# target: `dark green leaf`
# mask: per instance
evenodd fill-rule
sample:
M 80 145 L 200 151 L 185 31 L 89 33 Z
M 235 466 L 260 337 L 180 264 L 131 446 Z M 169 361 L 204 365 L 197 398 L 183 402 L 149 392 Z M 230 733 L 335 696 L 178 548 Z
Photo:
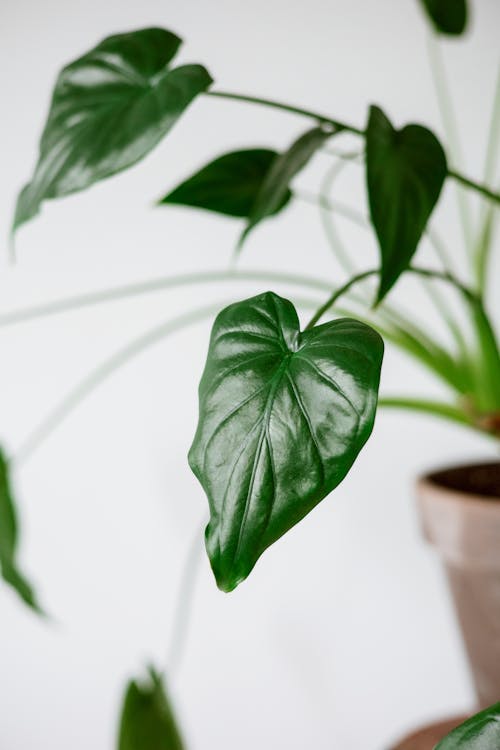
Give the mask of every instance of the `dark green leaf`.
M 467 25 L 468 15 L 466 0 L 421 0 L 423 6 L 437 31 L 444 34 L 455 35 L 459 35 L 463 33 Z
M 291 302 L 269 292 L 230 306 L 221 312 L 214 323 L 207 361 L 200 385 L 200 414 L 198 427 L 189 455 L 190 465 L 206 492 L 210 507 L 210 520 L 206 533 L 207 549 L 218 586 L 229 592 L 246 578 L 263 551 L 299 521 L 344 478 L 369 435 L 373 426 L 383 348 L 381 337 L 366 324 L 350 319 L 341 319 L 300 332 L 297 314 Z
M 9 464 L 0 448 L 0 565 L 2 577 L 17 593 L 26 604 L 38 612 L 41 613 L 31 586 L 17 568 L 16 558 L 18 535 L 18 528 L 13 496 L 9 475 Z
M 418 125 L 407 125 L 401 130 L 395 130 L 381 109 L 371 106 L 366 136 L 367 186 L 371 220 L 377 233 L 381 254 L 381 276 L 378 294 L 379 303 L 409 265 L 437 200 L 447 174 L 446 158 L 440 143 L 430 130 Z
M 314 154 L 333 133 L 329 130 L 318 127 L 305 133 L 294 142 L 287 151 L 282 153 L 273 161 L 267 174 L 256 196 L 248 217 L 248 222 L 239 242 L 240 248 L 250 231 L 261 221 L 274 214 L 281 208 L 286 197 L 289 193 L 289 186 L 295 175 L 305 167 Z
M 159 204 L 178 204 L 196 207 L 235 217 L 249 217 L 257 195 L 272 164 L 278 155 L 275 151 L 267 149 L 249 149 L 228 153 L 214 160 L 181 184 L 161 200 Z M 290 200 L 291 191 L 287 188 L 280 201 L 274 208 L 273 213 L 280 211 Z
M 129 167 L 145 156 L 171 128 L 193 99 L 210 85 L 212 79 L 201 65 L 185 65 L 174 69 L 168 66 L 182 42 L 178 37 L 163 29 L 149 28 L 107 38 L 89 52 L 63 69 L 57 80 L 46 125 L 42 135 L 38 162 L 32 179 L 19 195 L 14 223 L 14 228 L 36 215 L 43 200 L 70 194 Z
M 455 729 L 443 740 L 436 746 L 435 750 L 498 750 L 500 747 L 500 703 L 498 703 L 477 714 Z
M 183 750 L 183 745 L 165 689 L 161 678 L 154 670 L 150 670 L 149 678 L 147 682 L 141 685 L 132 680 L 127 687 L 124 699 L 119 731 L 118 750 Z

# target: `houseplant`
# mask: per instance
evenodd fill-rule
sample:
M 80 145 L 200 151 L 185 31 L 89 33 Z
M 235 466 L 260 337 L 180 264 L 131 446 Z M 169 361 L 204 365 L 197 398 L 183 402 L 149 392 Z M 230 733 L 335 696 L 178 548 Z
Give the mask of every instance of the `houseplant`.
M 423 408 L 434 409 L 444 411 L 448 416 L 466 421 L 477 426 L 481 429 L 487 429 L 491 432 L 491 426 L 489 423 L 496 412 L 491 412 L 491 408 L 489 404 L 486 405 L 486 408 L 476 403 L 477 399 L 474 399 L 472 404 L 461 405 L 461 408 L 457 410 L 452 409 L 448 410 L 441 405 L 431 404 L 419 404 Z M 326 140 L 327 137 L 331 138 L 333 134 L 331 129 L 338 128 L 339 123 L 334 123 L 330 122 L 326 123 L 328 127 L 323 127 L 317 128 L 307 134 L 307 138 L 301 141 L 297 144 L 292 152 L 287 154 L 287 158 L 283 160 L 285 163 L 286 170 L 290 170 L 289 174 L 285 174 L 286 180 L 286 188 L 291 171 L 292 174 L 298 165 L 293 163 L 292 157 L 299 156 L 299 167 L 301 164 L 303 159 L 306 159 L 309 154 L 309 149 L 313 150 Z M 488 345 L 488 327 L 482 317 L 482 313 L 475 300 L 469 295 L 470 290 L 461 289 L 461 293 L 463 293 L 467 300 L 466 307 L 471 306 L 474 310 L 474 316 L 479 319 L 479 324 L 481 327 L 483 337 L 486 336 L 487 345 L 481 349 L 485 354 L 492 351 L 493 347 Z M 411 130 L 405 134 L 409 136 L 413 134 L 424 137 L 426 141 L 421 153 L 434 149 L 434 154 L 436 158 L 433 160 L 441 167 L 437 171 L 441 171 L 441 177 L 443 170 L 443 165 L 442 156 L 434 140 L 429 137 L 428 131 L 425 133 L 421 131 Z M 390 135 L 392 132 L 387 126 L 386 122 L 383 118 L 381 112 L 377 110 L 373 110 L 372 114 L 373 126 L 369 130 L 380 128 L 383 132 L 384 127 Z M 446 365 L 450 363 L 445 356 L 440 358 L 439 355 L 439 351 L 435 352 L 433 349 L 432 363 L 437 367 L 440 367 L 442 377 L 444 377 L 443 372 L 446 372 L 447 368 Z M 259 175 L 258 168 L 266 158 L 266 154 L 261 151 L 258 154 L 252 153 L 249 166 L 252 168 L 257 170 L 257 175 Z M 424 204 L 432 203 L 434 195 L 437 189 L 436 184 L 432 185 L 428 185 L 424 184 L 423 188 L 424 198 Z M 475 383 L 474 387 L 470 388 L 470 383 L 468 383 L 466 392 L 472 391 L 473 394 L 481 397 L 488 392 L 483 387 L 482 383 Z M 386 313 L 393 316 L 390 319 L 393 326 L 396 326 L 396 332 L 398 333 L 404 338 L 403 334 L 408 332 L 408 327 L 404 325 L 398 327 L 402 330 L 397 330 L 398 320 L 392 313 Z M 20 203 L 20 211 L 18 217 L 20 219 L 26 216 L 26 208 L 23 204 L 27 202 L 22 200 Z M 461 370 L 463 368 L 455 368 L 451 367 L 452 374 L 446 376 L 450 381 L 452 378 L 454 383 L 457 376 L 457 369 Z M 234 582 L 231 571 L 230 572 L 229 581 L 223 580 L 223 585 L 227 587 L 231 586 Z M 418 346 L 412 341 L 410 337 L 408 342 L 408 336 L 405 340 L 408 349 L 412 343 L 418 352 Z M 481 367 L 479 373 L 491 375 L 491 369 Z M 458 380 L 455 386 L 458 390 L 465 385 Z M 411 246 L 413 243 L 413 239 L 410 242 L 406 241 L 406 245 L 409 250 L 412 250 Z M 489 390 L 494 391 L 495 375 L 493 370 L 493 377 L 490 379 L 494 387 Z M 31 205 L 28 210 L 27 213 L 31 210 L 33 210 L 33 194 L 31 197 Z M 356 328 L 356 331 L 367 333 L 366 329 L 362 328 Z M 190 73 L 198 73 L 202 77 L 202 71 L 198 69 L 197 71 L 190 71 Z M 424 205 L 423 210 L 424 217 L 429 206 Z M 245 156 L 239 155 L 240 159 L 248 158 L 249 154 L 247 152 Z M 387 267 L 390 270 L 395 271 L 391 262 Z M 386 284 L 390 283 L 391 279 L 386 276 L 385 280 Z M 391 248 L 386 243 L 384 246 L 389 252 Z M 43 177 L 43 167 L 41 168 L 39 176 Z M 274 156 L 267 151 L 267 158 Z M 296 377 L 302 377 L 303 373 L 299 372 Z M 231 194 L 234 195 L 234 187 L 232 185 Z M 287 199 L 287 193 L 282 198 L 283 201 Z M 391 331 L 389 330 L 386 337 L 389 338 Z M 241 175 L 241 170 L 244 167 L 240 165 L 239 169 Z M 248 184 L 248 176 L 245 179 L 246 184 Z M 30 196 L 25 194 L 24 198 L 30 198 Z M 276 200 L 276 196 L 271 196 L 275 202 Z M 439 173 L 436 179 L 439 184 Z M 378 326 L 382 331 L 382 323 Z M 31 193 L 35 192 L 32 185 Z M 413 223 L 415 217 L 412 217 L 412 221 L 409 223 Z M 375 218 L 376 209 L 373 209 Z M 263 167 L 269 166 L 269 162 Z M 284 185 L 280 185 L 280 189 L 282 189 Z M 405 262 L 409 259 L 408 258 L 404 258 Z M 412 152 L 410 147 L 410 157 Z M 414 173 L 414 169 L 409 171 Z M 179 199 L 179 195 L 177 193 L 177 199 Z M 323 117 L 320 121 L 324 122 Z M 352 335 L 351 330 L 348 334 Z M 213 189 L 210 194 L 213 195 Z M 55 144 L 49 143 L 50 146 Z M 78 117 L 78 113 L 74 114 Z M 257 160 L 261 158 L 261 162 Z M 412 229 L 416 229 L 414 225 Z M 427 272 L 427 268 L 423 270 Z M 334 135 L 337 137 L 338 133 Z M 50 138 L 46 140 L 49 142 Z M 417 165 L 417 172 L 418 170 L 418 163 Z M 232 211 L 237 210 L 233 208 Z M 417 345 L 418 343 L 418 336 L 417 338 Z M 237 576 L 241 575 L 239 572 Z M 430 199 L 427 197 L 430 195 Z M 30 202 L 28 199 L 28 205 Z M 269 206 L 266 210 L 269 210 Z M 253 543 L 249 545 L 251 547 Z M 172 195 L 170 199 L 172 200 Z

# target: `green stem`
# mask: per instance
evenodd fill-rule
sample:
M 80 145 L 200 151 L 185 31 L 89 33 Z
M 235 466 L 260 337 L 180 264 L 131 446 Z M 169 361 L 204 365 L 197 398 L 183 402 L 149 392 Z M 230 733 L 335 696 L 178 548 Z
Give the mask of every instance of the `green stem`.
M 359 211 L 344 203 L 330 198 L 326 192 L 331 185 L 331 175 L 332 169 L 327 174 L 328 179 L 323 181 L 319 195 L 309 191 L 295 190 L 292 192 L 294 197 L 305 202 L 318 206 L 327 212 L 333 213 L 337 213 L 358 226 L 369 230 L 371 226 L 370 220 Z M 434 229 L 427 227 L 424 232 L 433 248 L 444 269 L 451 272 L 452 265 L 444 242 L 438 233 Z M 333 177 L 337 177 L 337 169 L 333 173 Z M 338 168 L 338 163 L 333 166 Z M 352 267 L 348 270 L 352 273 Z
M 310 118 L 324 124 L 330 125 L 336 132 L 343 131 L 349 132 L 365 138 L 366 131 L 355 126 L 316 112 L 302 108 L 297 107 L 270 99 L 239 94 L 231 92 L 211 91 L 206 91 L 204 95 L 213 97 L 260 105 L 278 109 L 287 112 Z M 448 176 L 460 181 L 463 185 L 482 194 L 483 196 L 500 203 L 500 194 L 496 193 L 489 188 L 469 179 L 455 171 L 449 170 Z
M 359 273 L 350 279 L 343 285 L 333 292 L 324 304 L 320 306 L 306 326 L 306 330 L 312 328 L 320 319 L 338 300 L 343 295 L 354 285 L 367 278 L 374 275 L 380 274 L 380 268 L 375 268 Z M 450 273 L 446 271 L 436 271 L 429 269 L 417 267 L 409 267 L 406 271 L 423 277 L 440 279 L 449 283 L 456 287 L 467 299 L 470 302 L 477 305 L 479 301 L 475 293 L 463 284 L 454 276 Z
M 437 231 L 429 226 L 428 225 L 424 232 L 432 246 L 441 264 L 446 271 L 453 272 L 453 264 L 446 246 L 440 235 L 437 232 Z
M 95 388 L 109 378 L 113 373 L 150 347 L 156 344 L 168 336 L 217 313 L 221 308 L 220 303 L 200 308 L 189 313 L 167 321 L 139 336 L 107 359 L 91 372 L 75 387 L 64 398 L 32 432 L 16 452 L 14 458 L 15 464 L 19 465 L 27 460 L 85 398 L 91 394 Z
M 234 300 L 228 300 L 206 306 L 169 320 L 142 334 L 112 355 L 96 367 L 71 390 L 63 399 L 41 422 L 24 441 L 11 460 L 19 465 L 29 459 L 44 442 L 91 393 L 114 373 L 144 351 L 163 340 L 170 335 L 197 323 L 218 313 L 222 308 Z M 316 303 L 309 299 L 294 298 L 297 306 L 313 310 Z
M 437 37 L 434 32 L 428 37 L 428 55 L 438 103 L 446 136 L 450 146 L 452 158 L 458 164 L 462 164 L 462 154 L 454 109 L 449 90 L 444 63 L 442 58 Z M 464 235 L 466 248 L 470 248 L 472 236 L 469 209 L 465 196 L 458 190 L 457 198 L 459 213 Z
M 320 193 L 318 202 L 320 217 L 323 229 L 328 242 L 342 268 L 347 275 L 351 275 L 355 273 L 356 269 L 345 246 L 337 227 L 334 217 L 333 212 L 337 211 L 345 217 L 359 225 L 360 216 L 356 217 L 356 213 L 351 211 L 347 212 L 337 205 L 336 208 L 330 197 L 334 183 L 349 162 L 338 160 L 326 173 L 320 185 Z M 365 217 L 361 216 L 361 220 Z
M 461 410 L 454 406 L 446 403 L 424 399 L 390 396 L 392 397 L 383 397 L 379 399 L 378 406 L 388 408 L 395 408 L 416 411 L 441 417 L 469 427 L 474 426 L 471 422 Z
M 449 307 L 446 302 L 429 280 L 422 279 L 422 285 L 436 309 L 445 322 L 456 343 L 458 351 L 464 363 L 468 357 L 468 348 L 460 327 L 457 323 Z
M 500 68 L 497 75 L 495 92 L 489 128 L 488 142 L 486 151 L 484 169 L 484 181 L 487 183 L 493 182 L 495 179 L 498 154 L 498 148 L 500 137 Z
M 332 213 L 338 213 L 364 229 L 370 229 L 370 223 L 367 217 L 349 206 L 330 199 L 329 194 L 332 181 L 337 175 L 338 168 L 344 166 L 345 162 L 337 162 L 327 171 L 326 176 L 322 182 L 319 196 L 313 193 L 294 190 L 294 197 L 319 206 L 324 229 L 329 243 L 336 255 L 344 270 L 349 274 L 354 275 L 355 270 L 339 236 L 332 218 Z M 465 352 L 465 344 L 459 328 L 450 312 L 439 297 L 437 290 L 429 288 L 424 279 L 422 279 L 426 292 L 432 296 L 433 300 L 439 303 L 440 311 L 459 347 L 460 351 Z M 428 227 L 425 232 L 445 271 L 451 273 L 452 265 L 449 260 L 446 248 L 443 241 L 435 231 Z M 353 301 L 360 303 L 359 298 L 353 297 Z M 385 309 L 390 312 L 390 308 L 385 304 Z
M 293 197 L 310 204 L 318 206 L 331 213 L 337 213 L 352 222 L 364 228 L 368 228 L 367 220 L 361 212 L 342 202 L 326 197 L 323 190 L 319 196 L 310 191 L 298 190 L 294 189 L 292 192 Z
M 496 192 L 489 187 L 481 184 L 453 170 L 448 170 L 448 176 L 454 179 L 465 186 L 476 191 L 491 201 L 500 204 L 500 194 Z
M 167 660 L 167 672 L 170 680 L 177 673 L 184 653 L 187 640 L 189 622 L 193 604 L 198 572 L 202 558 L 203 544 L 203 537 L 206 521 L 204 520 L 202 524 L 197 527 L 183 565 L 175 608 Z
M 280 283 L 287 283 L 326 292 L 331 289 L 331 285 L 319 279 L 298 274 L 280 273 L 265 271 L 233 271 L 205 271 L 161 278 L 115 288 L 107 289 L 98 292 L 85 294 L 11 312 L 0 315 L 0 327 L 8 326 L 50 316 L 107 302 L 116 301 L 170 288 L 193 284 L 223 281 L 264 281 Z
M 338 121 L 328 116 L 306 109 L 297 107 L 270 99 L 239 94 L 230 92 L 212 91 L 205 91 L 205 95 L 243 102 L 257 104 L 277 109 L 302 116 L 308 117 L 318 121 L 332 126 L 338 131 L 344 130 L 359 135 L 364 135 L 364 131 L 352 125 Z
M 318 308 L 306 326 L 305 330 L 308 330 L 314 327 L 324 314 L 334 305 L 336 301 L 354 285 L 363 280 L 373 275 L 380 273 L 380 269 L 371 269 L 356 275 L 350 279 L 344 284 L 332 293 L 332 294 L 323 305 Z

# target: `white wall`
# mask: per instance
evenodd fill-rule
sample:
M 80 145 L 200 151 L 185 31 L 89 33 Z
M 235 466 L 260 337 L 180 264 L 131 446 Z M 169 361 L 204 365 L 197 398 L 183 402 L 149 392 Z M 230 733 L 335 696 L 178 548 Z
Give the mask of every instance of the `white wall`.
M 30 174 L 52 83 L 60 66 L 108 34 L 154 24 L 173 29 L 187 40 L 181 59 L 206 63 L 220 88 L 265 95 L 316 109 L 362 125 L 369 102 L 381 103 L 396 122 L 423 121 L 443 136 L 426 57 L 426 30 L 415 0 L 308 0 L 256 0 L 246 4 L 225 0 L 172 2 L 107 0 L 3 0 L 0 12 L 2 91 L 0 312 L 85 291 L 191 270 L 227 267 L 239 228 L 233 221 L 183 209 L 152 209 L 153 200 L 210 157 L 236 146 L 269 145 L 282 148 L 309 123 L 285 114 L 205 98 L 196 103 L 168 138 L 143 164 L 82 194 L 45 207 L 41 216 L 19 233 L 17 266 L 7 267 L 6 239 L 15 193 Z M 419 722 L 470 707 L 472 692 L 448 597 L 435 555 L 420 538 L 412 493 L 414 475 L 437 464 L 493 456 L 490 442 L 452 426 L 413 415 L 380 412 L 372 438 L 342 486 L 261 559 L 248 581 L 230 596 L 217 591 L 205 557 L 198 580 L 186 655 L 171 684 L 190 750 L 275 748 L 300 749 L 376 750 Z M 16 474 L 23 528 L 22 557 L 55 621 L 36 620 L 3 586 L 0 590 L 0 747 L 4 750 L 111 750 L 116 716 L 124 681 L 149 661 L 164 664 L 183 562 L 192 536 L 206 513 L 206 502 L 185 461 L 196 420 L 196 391 L 211 325 L 206 321 L 148 351 L 99 388 Z M 0 440 L 15 452 L 32 429 L 73 385 L 110 352 L 164 319 L 215 299 L 223 302 L 264 290 L 261 283 L 187 287 L 0 330 Z M 443 43 L 464 147 L 466 173 L 480 178 L 496 70 L 500 9 L 496 0 L 480 0 L 468 41 Z M 240 267 L 284 269 L 313 274 L 336 284 L 341 280 L 312 206 L 298 205 L 256 231 L 245 248 Z M 440 394 L 440 387 L 396 353 L 387 352 L 382 391 Z M 435 220 L 462 269 L 463 255 L 452 187 Z M 342 234 L 361 268 L 377 262 L 371 236 L 342 222 Z M 432 309 L 415 284 L 404 281 L 399 296 L 408 309 L 436 331 Z M 338 186 L 341 200 L 365 207 L 360 175 L 355 166 Z M 329 159 L 322 155 L 296 184 L 313 190 Z M 294 296 L 299 290 L 275 285 L 276 290 Z

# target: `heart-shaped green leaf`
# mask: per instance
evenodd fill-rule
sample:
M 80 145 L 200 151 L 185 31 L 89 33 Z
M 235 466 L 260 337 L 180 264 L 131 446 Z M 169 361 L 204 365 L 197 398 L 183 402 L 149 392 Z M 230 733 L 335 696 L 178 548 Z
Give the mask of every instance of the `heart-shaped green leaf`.
M 357 320 L 341 319 L 300 332 L 297 314 L 291 302 L 269 292 L 230 306 L 220 313 L 213 326 L 207 361 L 199 389 L 200 409 L 199 424 L 189 455 L 189 463 L 209 498 L 210 521 L 206 531 L 206 545 L 218 586 L 229 592 L 248 576 L 262 552 L 299 521 L 344 478 L 372 430 L 383 351 L 383 341 L 373 329 Z
M 497 703 L 472 717 L 455 729 L 444 739 L 436 746 L 435 750 L 498 750 L 500 747 L 500 703 Z
M 47 121 L 41 138 L 38 162 L 32 180 L 19 194 L 14 222 L 14 228 L 36 215 L 43 200 L 70 194 L 129 167 L 145 156 L 171 128 L 193 99 L 210 85 L 212 79 L 201 65 L 186 65 L 175 68 L 168 67 L 182 42 L 176 35 L 159 28 L 148 28 L 107 38 L 86 54 L 63 69 L 57 80 Z
M 119 731 L 118 750 L 183 750 L 183 744 L 175 720 L 172 709 L 169 703 L 161 677 L 151 668 L 148 681 L 142 685 L 132 681 L 128 684 L 124 699 Z
M 37 603 L 33 589 L 26 579 L 19 571 L 16 560 L 18 536 L 18 527 L 14 502 L 9 473 L 9 464 L 0 448 L 0 566 L 2 577 L 17 593 L 26 604 L 39 613 L 42 613 Z
M 233 152 L 220 156 L 197 172 L 160 200 L 159 204 L 180 204 L 204 209 L 229 216 L 248 218 L 265 178 L 278 155 L 275 151 L 267 149 L 247 149 Z M 274 208 L 273 213 L 280 211 L 290 200 L 291 191 L 287 188 L 280 201 Z
M 274 214 L 281 208 L 286 197 L 289 193 L 289 188 L 291 181 L 307 164 L 316 151 L 322 146 L 327 138 L 331 137 L 333 131 L 321 127 L 317 127 L 308 131 L 300 137 L 290 146 L 288 150 L 280 154 L 272 163 L 260 187 L 248 216 L 248 223 L 240 238 L 239 243 L 240 248 L 251 230 L 262 220 Z
M 467 25 L 468 15 L 466 0 L 421 0 L 423 6 L 437 31 L 444 34 L 453 35 L 459 35 L 463 33 Z
M 366 135 L 366 160 L 368 196 L 371 219 L 377 234 L 381 255 L 381 275 L 377 301 L 381 301 L 400 276 L 408 267 L 434 207 L 439 197 L 447 172 L 446 158 L 440 143 L 431 131 L 419 125 L 407 125 L 401 130 L 395 130 L 382 110 L 372 105 Z

